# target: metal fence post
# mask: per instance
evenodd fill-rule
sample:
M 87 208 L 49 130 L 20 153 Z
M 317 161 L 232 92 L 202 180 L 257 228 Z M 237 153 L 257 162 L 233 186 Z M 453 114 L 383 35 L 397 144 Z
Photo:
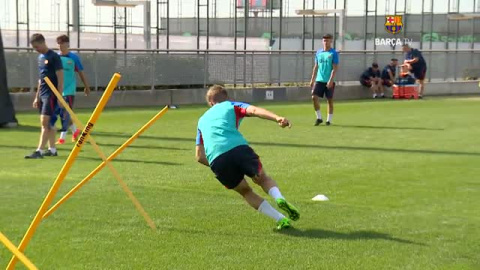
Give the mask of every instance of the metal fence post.
M 254 88 L 254 53 L 256 52 L 252 51 L 251 58 L 251 87 Z
M 246 55 L 247 57 L 247 52 L 245 51 L 243 55 L 243 86 L 246 87 L 247 81 L 247 77 L 246 72 L 247 74 L 246 67 L 247 63 L 246 62 L 247 58 Z
M 299 79 L 298 81 L 298 70 L 299 70 L 298 66 L 299 62 L 298 64 L 299 60 L 299 53 L 296 53 L 295 56 L 295 75 L 294 82 L 297 83 L 298 83 Z
M 236 50 L 234 50 L 233 55 L 234 59 L 233 64 L 234 62 L 233 66 L 234 64 L 234 77 L 233 86 L 236 87 L 237 77 L 237 63 Z
M 281 60 L 282 56 L 281 51 L 278 51 L 278 76 L 279 74 L 278 79 L 278 86 L 280 86 L 282 81 L 281 80 Z
M 204 51 L 203 57 L 204 63 L 204 88 L 206 88 L 207 84 L 208 69 L 207 64 L 208 51 Z
M 155 81 L 155 61 L 156 59 L 155 54 L 153 51 L 149 54 L 151 54 L 151 91 L 154 91 Z
M 97 58 L 97 52 L 95 49 L 94 54 L 94 70 L 95 74 L 94 72 L 95 84 L 95 91 L 98 91 L 98 75 Z
M 34 60 L 30 60 L 29 63 L 29 70 L 28 75 L 30 84 L 30 88 L 29 90 L 30 92 L 34 92 L 35 86 L 34 80 L 35 81 L 34 77 L 34 72 L 32 72 L 34 68 L 33 66 Z M 27 52 L 29 57 L 28 56 L 29 60 L 31 58 L 35 59 L 35 58 L 31 56 L 34 55 L 34 54 Z

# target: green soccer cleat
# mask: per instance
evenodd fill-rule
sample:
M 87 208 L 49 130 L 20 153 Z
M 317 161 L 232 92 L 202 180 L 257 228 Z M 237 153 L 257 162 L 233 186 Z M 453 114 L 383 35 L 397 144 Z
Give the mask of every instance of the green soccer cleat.
M 280 199 L 276 199 L 277 206 L 288 214 L 290 219 L 294 221 L 298 220 L 300 218 L 300 214 L 297 208 L 291 204 L 286 201 L 285 199 L 279 198 Z
M 291 227 L 291 226 L 290 222 L 288 218 L 283 218 L 277 222 L 277 226 L 276 229 L 279 230 L 287 229 Z

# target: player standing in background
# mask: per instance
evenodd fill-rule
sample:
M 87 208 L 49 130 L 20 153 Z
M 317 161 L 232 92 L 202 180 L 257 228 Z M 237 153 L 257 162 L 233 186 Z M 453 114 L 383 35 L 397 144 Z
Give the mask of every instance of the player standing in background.
M 381 76 L 383 86 L 388 87 L 392 87 L 395 82 L 396 66 L 397 68 L 398 63 L 398 59 L 394 58 L 392 58 L 390 63 L 383 68 Z
M 256 210 L 276 220 L 278 230 L 291 227 L 289 219 L 275 209 L 265 200 L 254 192 L 243 176 L 247 175 L 267 193 L 275 199 L 277 206 L 288 213 L 291 220 L 298 220 L 300 216 L 298 211 L 294 206 L 287 202 L 280 192 L 275 181 L 266 174 L 258 155 L 253 150 L 238 130 L 239 122 L 246 116 L 253 116 L 277 122 L 282 127 L 291 126 L 288 120 L 264 109 L 250 105 L 229 101 L 227 92 L 222 86 L 214 85 L 208 91 L 206 97 L 208 103 L 211 107 L 198 121 L 196 145 L 196 158 L 199 163 L 210 167 L 218 179 L 226 188 L 235 190 Z
M 319 98 L 327 97 L 328 106 L 328 115 L 326 124 L 330 126 L 333 115 L 333 99 L 335 84 L 334 80 L 338 68 L 339 60 L 338 53 L 331 46 L 333 37 L 329 34 L 323 35 L 323 48 L 317 51 L 315 57 L 315 63 L 312 74 L 310 85 L 312 89 L 312 96 L 313 106 L 316 113 L 317 119 L 315 123 L 315 127 L 319 125 L 323 122 L 320 109 Z
M 48 77 L 61 93 L 63 90 L 63 76 L 62 63 L 60 57 L 53 50 L 49 49 L 45 42 L 43 35 L 36 33 L 31 36 L 30 42 L 33 48 L 40 54 L 38 58 L 39 76 L 37 91 L 33 103 L 33 107 L 39 109 L 40 115 L 41 129 L 40 140 L 37 149 L 31 154 L 24 157 L 27 158 L 43 158 L 43 156 L 57 156 L 57 151 L 55 147 L 55 129 L 50 122 L 52 116 L 53 116 L 57 101 L 56 97 L 43 78 Z M 43 149 L 47 143 L 48 140 L 48 150 L 43 153 Z
M 60 51 L 59 55 L 60 55 L 64 70 L 64 84 L 63 97 L 71 109 L 73 110 L 74 101 L 76 92 L 76 80 L 75 73 L 78 73 L 85 87 L 84 90 L 85 95 L 88 96 L 90 92 L 90 88 L 83 70 L 83 66 L 78 55 L 69 51 L 69 37 L 65 35 L 60 35 L 56 40 Z M 75 142 L 81 131 L 72 122 L 70 116 L 66 110 L 57 106 L 55 113 L 51 120 L 53 127 L 57 119 L 57 115 L 60 116 L 62 127 L 60 137 L 56 143 L 57 144 L 64 144 L 69 126 L 72 132 L 72 142 Z
M 409 46 L 410 45 L 406 43 L 402 45 L 403 52 L 407 53 L 406 54 L 404 63 L 411 66 L 411 71 L 420 85 L 419 98 L 422 98 L 424 93 L 424 82 L 426 74 L 427 68 L 426 62 L 423 57 L 421 53 L 418 49 L 414 49 Z

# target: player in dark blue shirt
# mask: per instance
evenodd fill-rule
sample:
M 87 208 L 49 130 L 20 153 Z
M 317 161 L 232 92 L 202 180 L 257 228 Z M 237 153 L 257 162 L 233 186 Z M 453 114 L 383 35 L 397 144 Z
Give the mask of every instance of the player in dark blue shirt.
M 424 91 L 424 80 L 426 75 L 427 67 L 426 62 L 423 57 L 421 52 L 417 49 L 412 48 L 407 44 L 403 44 L 402 48 L 405 53 L 405 59 L 404 63 L 411 66 L 410 70 L 414 75 L 420 86 L 419 94 L 419 98 L 422 98 Z
M 45 77 L 48 77 L 60 92 L 62 94 L 63 86 L 63 72 L 62 63 L 59 55 L 47 47 L 44 36 L 38 33 L 32 35 L 30 41 L 33 48 L 40 54 L 38 58 L 39 76 L 38 86 L 33 105 L 34 108 L 38 108 L 40 113 L 41 131 L 38 147 L 32 154 L 25 156 L 25 158 L 43 158 L 43 156 L 57 156 L 57 152 L 55 146 L 55 129 L 50 123 L 50 119 L 54 112 L 57 102 L 56 97 L 45 81 Z M 44 153 L 43 150 L 48 141 L 48 148 Z
M 381 76 L 378 64 L 377 63 L 373 63 L 371 67 L 364 71 L 360 77 L 360 83 L 364 86 L 369 88 L 372 90 L 373 98 L 378 98 L 377 94 L 380 94 L 380 97 L 383 98 L 385 97 L 381 80 Z
M 398 59 L 394 58 L 392 58 L 390 63 L 386 66 L 384 68 L 381 75 L 382 81 L 383 86 L 390 87 L 394 84 L 395 80 L 396 69 L 398 65 Z

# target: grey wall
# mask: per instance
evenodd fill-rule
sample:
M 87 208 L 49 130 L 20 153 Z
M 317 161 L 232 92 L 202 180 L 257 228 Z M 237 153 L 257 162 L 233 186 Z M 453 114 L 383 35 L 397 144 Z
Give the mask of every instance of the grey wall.
M 109 107 L 127 107 L 158 106 L 159 109 L 165 105 L 172 104 L 178 105 L 191 104 L 205 104 L 205 98 L 206 89 L 175 89 L 171 90 L 149 90 L 127 91 L 115 90 L 107 105 Z M 271 101 L 275 102 L 284 101 L 298 101 L 305 102 L 310 100 L 311 92 L 310 87 L 280 87 L 276 88 L 263 88 L 229 89 L 229 96 L 235 100 L 254 103 Z M 473 82 L 426 83 L 426 91 L 427 96 L 449 95 L 480 95 L 478 87 L 478 81 Z M 339 100 L 358 99 L 366 99 L 371 98 L 371 94 L 370 90 L 358 84 L 353 85 L 338 85 L 335 90 L 335 99 Z M 31 106 L 34 95 L 31 93 L 11 93 L 12 100 L 17 111 L 34 111 Z M 76 108 L 94 108 L 101 96 L 103 92 L 92 92 L 90 96 L 77 95 L 75 102 Z M 389 89 L 386 94 L 391 95 L 391 91 Z

